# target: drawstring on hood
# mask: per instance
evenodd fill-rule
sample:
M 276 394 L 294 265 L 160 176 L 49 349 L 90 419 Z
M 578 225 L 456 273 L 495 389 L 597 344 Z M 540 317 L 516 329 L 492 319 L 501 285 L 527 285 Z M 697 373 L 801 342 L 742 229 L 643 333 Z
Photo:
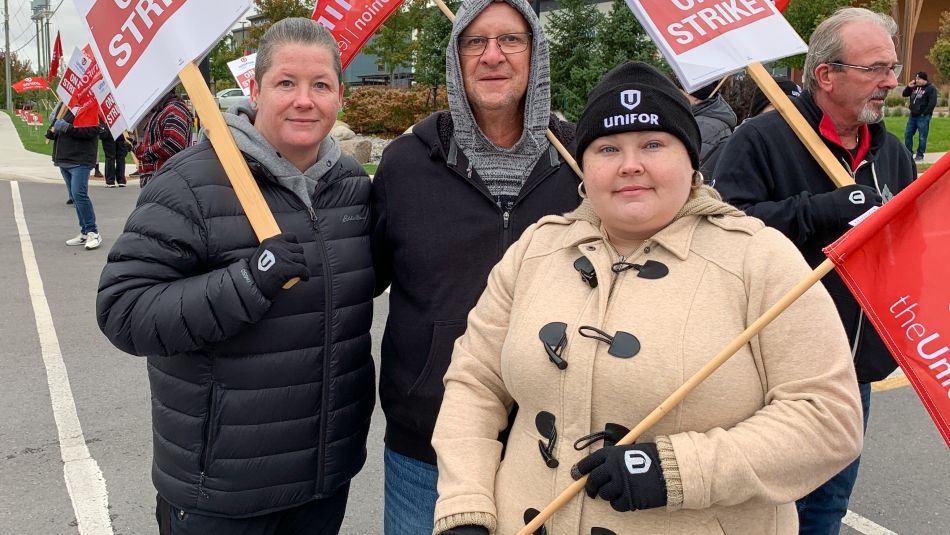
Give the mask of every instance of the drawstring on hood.
M 317 160 L 312 166 L 302 173 L 298 168 L 281 156 L 253 125 L 257 110 L 246 106 L 237 105 L 222 114 L 230 129 L 239 149 L 262 165 L 280 184 L 294 192 L 308 208 L 312 207 L 311 198 L 319 181 L 337 162 L 342 154 L 339 145 L 334 138 L 329 135 L 320 143 L 317 154 Z
M 524 117 L 522 137 L 510 148 L 501 148 L 489 140 L 477 124 L 466 96 L 457 44 L 460 35 L 494 0 L 464 0 L 458 12 L 447 47 L 446 68 L 446 81 L 449 106 L 454 125 L 454 141 L 469 160 L 469 177 L 474 167 L 492 195 L 497 198 L 503 196 L 516 197 L 539 157 L 547 151 L 549 144 L 546 135 L 550 114 L 550 74 L 548 45 L 541 26 L 534 12 L 525 0 L 503 0 L 523 15 L 532 33 L 530 67 L 526 94 L 524 98 Z

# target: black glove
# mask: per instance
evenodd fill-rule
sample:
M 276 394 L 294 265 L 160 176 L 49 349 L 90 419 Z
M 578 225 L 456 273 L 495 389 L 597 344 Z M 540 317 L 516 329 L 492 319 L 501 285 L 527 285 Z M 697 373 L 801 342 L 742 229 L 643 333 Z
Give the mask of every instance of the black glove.
M 283 233 L 264 240 L 249 260 L 251 274 L 261 293 L 269 299 L 273 299 L 278 293 L 286 282 L 297 276 L 302 280 L 308 280 L 310 276 L 310 271 L 307 265 L 302 246 L 298 244 L 295 235 L 288 233 Z
M 881 206 L 882 198 L 875 188 L 863 185 L 854 184 L 839 188 L 831 192 L 811 195 L 812 221 L 814 227 L 824 229 L 845 230 L 849 228 L 849 222 L 863 214 L 874 206 Z
M 662 507 L 667 504 L 667 496 L 666 483 L 662 473 L 657 447 L 653 442 L 622 446 L 608 446 L 600 449 L 578 462 L 572 469 L 571 473 L 575 480 L 589 474 L 585 487 L 588 496 L 592 498 L 598 497 L 610 501 L 612 508 L 619 512 L 631 511 Z
M 489 533 L 488 529 L 482 526 L 474 525 L 465 525 L 463 526 L 458 526 L 442 532 L 441 535 L 488 535 Z

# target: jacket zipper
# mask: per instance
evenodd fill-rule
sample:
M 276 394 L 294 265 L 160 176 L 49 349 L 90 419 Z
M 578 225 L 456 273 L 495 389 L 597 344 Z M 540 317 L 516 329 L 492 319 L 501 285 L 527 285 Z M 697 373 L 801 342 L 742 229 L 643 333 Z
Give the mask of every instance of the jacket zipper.
M 324 316 L 325 326 L 324 330 L 325 338 L 324 345 L 323 382 L 321 392 L 320 421 L 319 440 L 318 445 L 317 484 L 314 495 L 319 495 L 324 485 L 327 425 L 330 375 L 330 367 L 332 360 L 331 330 L 330 325 L 333 308 L 332 293 L 332 272 L 329 265 L 325 242 L 322 238 L 314 209 L 310 206 L 308 210 L 313 228 L 316 234 L 324 270 L 325 311 Z
M 203 488 L 203 484 L 206 478 L 206 470 L 209 459 L 211 446 L 214 435 L 214 417 L 216 409 L 216 398 L 215 394 L 217 389 L 216 383 L 212 381 L 209 392 L 208 413 L 205 432 L 204 436 L 205 440 L 200 459 L 200 472 L 198 486 L 198 491 L 199 497 L 210 498 Z

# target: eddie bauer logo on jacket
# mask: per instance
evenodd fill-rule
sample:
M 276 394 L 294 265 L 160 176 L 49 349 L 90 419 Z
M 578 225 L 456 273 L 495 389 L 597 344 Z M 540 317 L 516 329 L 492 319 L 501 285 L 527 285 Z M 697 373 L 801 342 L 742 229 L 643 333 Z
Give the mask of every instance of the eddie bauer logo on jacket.
M 265 272 L 269 270 L 276 262 L 274 254 L 268 249 L 263 252 L 259 258 L 257 263 L 257 267 L 260 271 Z
M 353 214 L 342 215 L 342 223 L 346 223 L 354 221 L 363 221 L 367 219 L 367 215 Z

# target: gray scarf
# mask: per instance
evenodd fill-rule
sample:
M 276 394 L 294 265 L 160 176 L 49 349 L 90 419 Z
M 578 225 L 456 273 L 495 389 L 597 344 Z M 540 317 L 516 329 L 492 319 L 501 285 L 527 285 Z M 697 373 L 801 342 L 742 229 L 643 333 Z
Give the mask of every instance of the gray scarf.
M 456 43 L 459 36 L 468 25 L 491 4 L 493 0 L 464 0 L 457 14 L 447 49 L 446 78 L 449 106 L 454 125 L 454 141 L 468 158 L 469 164 L 468 175 L 475 169 L 493 196 L 517 196 L 539 157 L 547 151 L 549 143 L 545 136 L 550 114 L 550 74 L 548 45 L 541 26 L 531 7 L 523 0 L 504 0 L 521 13 L 528 23 L 533 36 L 529 77 L 525 99 L 524 119 L 522 137 L 510 148 L 498 147 L 488 139 L 476 123 L 465 93 Z

